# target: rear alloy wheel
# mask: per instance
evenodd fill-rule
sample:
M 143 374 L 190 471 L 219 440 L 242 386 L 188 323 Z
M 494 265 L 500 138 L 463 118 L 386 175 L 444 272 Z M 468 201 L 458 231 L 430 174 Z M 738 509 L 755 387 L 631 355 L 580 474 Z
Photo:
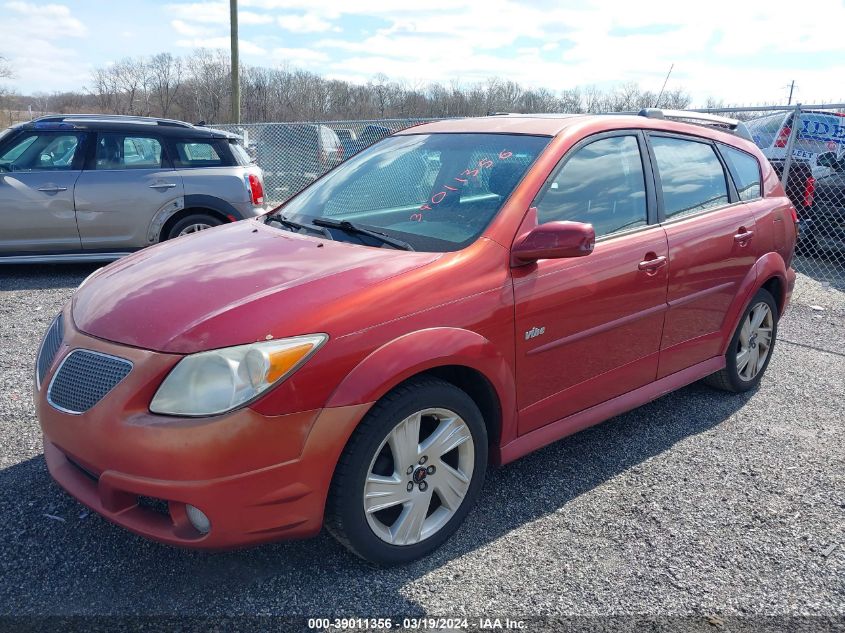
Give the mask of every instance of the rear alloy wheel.
M 222 224 L 222 220 L 207 214 L 191 214 L 181 219 L 172 226 L 168 234 L 168 239 L 171 239 L 199 232 Z
M 432 552 L 457 529 L 476 500 L 483 482 L 487 458 L 487 435 L 480 412 L 469 396 L 449 383 L 434 379 L 421 379 L 391 392 L 376 405 L 355 433 L 341 459 L 333 481 L 327 516 L 327 527 L 344 545 L 363 558 L 379 564 L 396 564 L 410 561 Z
M 769 363 L 776 340 L 777 328 L 777 307 L 771 294 L 764 289 L 757 292 L 744 313 L 733 336 L 726 355 L 726 367 L 705 380 L 712 386 L 729 391 L 740 392 L 750 390 L 759 383 Z

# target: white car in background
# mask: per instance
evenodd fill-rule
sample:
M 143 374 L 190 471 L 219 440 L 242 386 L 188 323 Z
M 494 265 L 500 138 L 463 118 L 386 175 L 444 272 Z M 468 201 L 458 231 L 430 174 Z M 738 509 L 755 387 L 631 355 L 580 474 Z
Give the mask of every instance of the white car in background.
M 845 113 L 837 113 L 815 110 L 801 111 L 799 123 L 800 127 L 792 152 L 793 158 L 807 163 L 811 170 L 813 177 L 820 178 L 831 174 L 832 170 L 828 165 L 845 155 Z M 788 142 L 793 127 L 794 111 L 785 111 L 750 120 L 745 123 L 755 143 L 776 168 L 785 161 Z

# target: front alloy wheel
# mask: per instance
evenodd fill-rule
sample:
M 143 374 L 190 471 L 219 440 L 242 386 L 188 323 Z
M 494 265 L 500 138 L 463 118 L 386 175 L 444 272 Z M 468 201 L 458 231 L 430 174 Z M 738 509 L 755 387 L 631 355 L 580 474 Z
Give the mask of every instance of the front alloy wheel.
M 415 379 L 395 389 L 376 403 L 350 439 L 334 474 L 326 511 L 326 526 L 339 541 L 362 558 L 380 564 L 400 564 L 424 556 L 435 549 L 457 530 L 479 495 L 487 461 L 487 433 L 479 408 L 467 394 L 450 383 L 428 377 Z
M 444 409 L 430 408 L 412 414 L 397 424 L 382 443 L 371 463 L 364 487 L 363 504 L 369 526 L 379 538 L 392 545 L 411 545 L 430 537 L 445 526 L 464 501 L 472 479 L 475 451 L 472 436 L 465 422 L 457 413 Z

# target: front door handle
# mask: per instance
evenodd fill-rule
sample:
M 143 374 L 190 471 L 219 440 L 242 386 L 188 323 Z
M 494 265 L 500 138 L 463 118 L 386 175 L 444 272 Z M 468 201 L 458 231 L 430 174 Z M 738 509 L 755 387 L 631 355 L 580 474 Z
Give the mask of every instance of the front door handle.
M 744 246 L 752 239 L 754 235 L 754 231 L 749 230 L 745 230 L 742 228 L 740 228 L 738 233 L 733 236 L 734 241 L 737 242 L 740 246 Z
M 667 263 L 667 256 L 659 256 L 639 262 L 638 269 L 645 271 L 649 274 L 654 274 L 656 271 Z
M 159 183 L 155 184 L 149 185 L 149 188 L 158 189 L 168 189 L 176 187 L 176 183 Z
M 41 192 L 50 193 L 56 193 L 67 190 L 67 187 L 62 187 L 54 185 L 44 185 L 36 189 Z

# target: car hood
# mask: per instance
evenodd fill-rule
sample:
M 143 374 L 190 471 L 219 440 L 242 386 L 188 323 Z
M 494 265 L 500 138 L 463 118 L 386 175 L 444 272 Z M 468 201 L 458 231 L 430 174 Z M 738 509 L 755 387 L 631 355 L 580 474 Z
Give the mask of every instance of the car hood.
M 369 247 L 306 237 L 252 221 L 244 221 L 170 241 L 129 256 L 95 273 L 74 293 L 72 313 L 76 328 L 90 335 L 114 342 L 162 352 L 187 353 L 288 336 L 320 332 L 335 336 L 343 334 L 345 320 L 337 305 L 340 299 L 432 262 L 440 256 L 436 253 L 419 253 Z

